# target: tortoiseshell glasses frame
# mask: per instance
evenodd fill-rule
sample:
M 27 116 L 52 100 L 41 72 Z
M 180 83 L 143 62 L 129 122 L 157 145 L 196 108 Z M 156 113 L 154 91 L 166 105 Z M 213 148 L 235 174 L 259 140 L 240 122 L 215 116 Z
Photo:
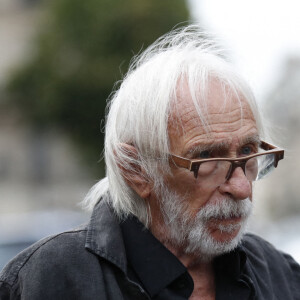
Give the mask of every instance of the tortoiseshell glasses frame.
M 241 167 L 245 175 L 249 181 L 253 181 L 258 180 L 266 176 L 272 170 L 277 167 L 279 161 L 284 158 L 284 150 L 261 140 L 259 147 L 264 152 L 259 152 L 248 156 L 233 158 L 219 158 L 197 159 L 188 159 L 174 154 L 170 154 L 170 161 L 178 167 L 187 169 L 193 172 L 195 178 L 202 176 L 218 176 L 224 176 L 224 182 L 230 179 L 235 169 Z

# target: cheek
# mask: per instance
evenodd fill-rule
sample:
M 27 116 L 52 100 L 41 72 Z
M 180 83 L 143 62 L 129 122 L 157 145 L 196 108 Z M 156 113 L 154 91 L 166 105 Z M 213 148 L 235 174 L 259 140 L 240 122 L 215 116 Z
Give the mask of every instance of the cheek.
M 189 208 L 193 217 L 196 217 L 196 215 L 207 203 L 211 203 L 215 197 L 216 191 L 216 189 L 209 188 L 205 183 L 201 184 L 201 182 L 197 182 L 189 195 Z
M 188 206 L 191 213 L 191 216 L 195 217 L 197 213 L 201 208 L 203 206 L 212 199 L 213 199 L 216 192 L 216 188 L 209 185 L 209 184 L 199 180 L 194 177 L 191 171 L 189 175 L 185 172 L 178 171 L 174 175 L 167 178 L 165 182 L 170 190 L 175 191 L 179 195 L 185 198 L 188 203 Z
M 164 178 L 164 181 L 167 187 L 173 191 L 177 192 L 181 191 L 180 195 L 182 192 L 186 192 L 192 190 L 194 187 L 196 181 L 191 172 L 181 169 L 174 169 L 172 175 L 169 175 Z

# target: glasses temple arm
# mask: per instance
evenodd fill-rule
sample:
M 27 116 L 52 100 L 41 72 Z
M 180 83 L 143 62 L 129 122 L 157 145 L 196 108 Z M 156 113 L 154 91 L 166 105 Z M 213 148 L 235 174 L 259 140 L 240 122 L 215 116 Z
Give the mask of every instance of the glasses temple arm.
M 198 170 L 199 172 L 200 165 L 192 165 L 191 170 L 192 172 L 193 170 L 194 176 L 197 180 L 198 174 Z
M 274 164 L 275 167 L 279 166 L 278 165 L 279 160 L 282 160 L 284 157 L 284 151 L 283 151 L 279 153 L 276 153 Z

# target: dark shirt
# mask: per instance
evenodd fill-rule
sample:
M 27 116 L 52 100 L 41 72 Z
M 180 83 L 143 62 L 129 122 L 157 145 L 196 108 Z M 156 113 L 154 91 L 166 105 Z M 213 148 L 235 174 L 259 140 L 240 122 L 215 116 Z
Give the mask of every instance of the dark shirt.
M 129 278 L 136 281 L 144 287 L 152 299 L 188 299 L 192 293 L 194 287 L 192 279 L 184 265 L 167 249 L 151 234 L 137 218 L 132 217 L 121 223 L 122 230 L 128 263 Z M 247 299 L 255 293 L 251 279 L 243 272 L 247 257 L 243 247 L 240 246 L 230 253 L 217 258 L 214 262 L 214 267 L 216 279 L 216 299 Z M 224 297 L 228 294 L 228 298 Z
M 144 287 L 152 299 L 175 299 L 188 299 L 193 290 L 193 281 L 191 277 L 188 273 L 184 265 L 168 250 L 145 228 L 143 224 L 134 217 L 132 217 L 121 223 L 121 227 L 127 256 L 128 264 L 129 277 L 138 282 Z
M 177 258 L 155 239 L 149 231 L 143 229 L 139 223 L 126 222 L 121 225 L 113 211 L 109 206 L 105 198 L 95 206 L 90 223 L 79 228 L 55 235 L 42 240 L 22 252 L 8 264 L 0 274 L 0 300 L 54 300 L 90 300 L 108 300 L 187 299 L 193 288 L 191 278 Z M 279 251 L 262 239 L 254 235 L 246 234 L 243 239 L 241 246 L 234 251 L 217 258 L 214 262 L 216 281 L 216 299 L 245 300 L 243 299 L 267 300 L 271 299 L 300 300 L 300 267 L 290 256 Z

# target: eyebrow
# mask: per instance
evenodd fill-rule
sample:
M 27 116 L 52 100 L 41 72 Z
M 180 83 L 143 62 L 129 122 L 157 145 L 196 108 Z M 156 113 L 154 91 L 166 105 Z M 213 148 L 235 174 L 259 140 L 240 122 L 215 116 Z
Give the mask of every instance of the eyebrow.
M 261 142 L 261 140 L 258 134 L 254 134 L 256 135 L 252 135 L 244 137 L 241 140 L 241 144 L 245 144 L 243 145 L 250 143 L 259 145 Z
M 185 157 L 187 155 L 192 155 L 196 153 L 198 154 L 204 151 L 208 151 L 228 149 L 230 146 L 230 141 L 222 141 L 220 142 L 216 142 L 198 145 L 191 146 L 185 153 Z M 261 140 L 258 134 L 254 134 L 256 135 L 251 135 L 243 137 L 239 140 L 241 145 L 251 144 L 255 144 L 259 145 L 261 141 Z

